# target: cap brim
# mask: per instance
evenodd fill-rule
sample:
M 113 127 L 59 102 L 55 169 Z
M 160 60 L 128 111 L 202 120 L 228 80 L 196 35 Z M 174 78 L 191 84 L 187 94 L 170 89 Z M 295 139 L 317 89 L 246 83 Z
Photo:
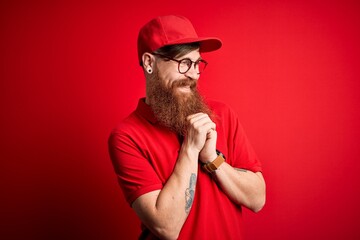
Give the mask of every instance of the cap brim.
M 200 52 L 209 52 L 214 51 L 220 49 L 222 45 L 222 41 L 220 39 L 211 37 L 205 38 L 206 37 L 202 38 L 201 37 L 197 38 L 187 38 L 171 42 L 166 45 L 182 44 L 198 42 L 200 43 Z

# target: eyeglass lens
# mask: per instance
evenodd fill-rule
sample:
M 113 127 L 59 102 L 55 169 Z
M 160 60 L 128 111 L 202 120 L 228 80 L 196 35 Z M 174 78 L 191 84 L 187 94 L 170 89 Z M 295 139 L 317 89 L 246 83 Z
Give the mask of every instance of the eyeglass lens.
M 189 59 L 184 59 L 179 62 L 179 72 L 181 73 L 185 73 L 191 69 L 193 62 Z M 194 61 L 194 66 L 197 73 L 202 73 L 206 66 L 206 63 L 202 61 L 196 61 L 195 63 Z

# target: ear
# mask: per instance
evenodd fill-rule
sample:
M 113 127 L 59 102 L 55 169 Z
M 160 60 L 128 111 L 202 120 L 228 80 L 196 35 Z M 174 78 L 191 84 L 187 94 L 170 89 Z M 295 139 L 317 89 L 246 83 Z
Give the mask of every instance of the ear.
M 145 71 L 149 68 L 153 68 L 154 66 L 155 59 L 154 56 L 147 52 L 145 52 L 142 56 L 143 67 Z

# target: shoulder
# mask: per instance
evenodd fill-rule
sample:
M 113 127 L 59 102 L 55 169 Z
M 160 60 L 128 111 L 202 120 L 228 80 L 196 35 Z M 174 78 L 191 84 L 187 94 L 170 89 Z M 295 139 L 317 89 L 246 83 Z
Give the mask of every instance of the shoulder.
M 123 139 L 131 139 L 136 138 L 136 137 L 141 135 L 141 133 L 146 126 L 145 127 L 145 122 L 142 118 L 137 115 L 135 111 L 129 115 L 129 116 L 122 120 L 111 130 L 109 138 L 109 141 L 115 141 L 119 139 L 120 136 Z
M 116 126 L 112 129 L 111 134 L 113 134 L 125 132 L 132 129 L 133 127 L 136 123 L 137 122 L 136 115 L 133 111 L 130 115 L 123 119 L 115 125 Z
M 214 109 L 218 109 L 229 108 L 229 106 L 225 103 L 221 101 L 213 99 L 206 99 L 206 102 L 210 108 Z
M 216 100 L 212 99 L 207 99 L 206 102 L 211 110 L 213 111 L 213 113 L 219 117 L 224 118 L 232 118 L 236 117 L 236 114 L 230 105 L 221 101 Z

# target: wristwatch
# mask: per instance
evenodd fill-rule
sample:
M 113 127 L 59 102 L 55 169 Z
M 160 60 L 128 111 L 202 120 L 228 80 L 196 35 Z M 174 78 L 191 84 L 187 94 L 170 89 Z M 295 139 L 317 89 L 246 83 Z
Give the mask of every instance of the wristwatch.
M 222 163 L 225 162 L 225 157 L 220 151 L 216 150 L 217 155 L 218 155 L 216 159 L 214 161 L 207 163 L 202 166 L 204 170 L 208 172 L 208 173 L 212 173 L 219 168 Z

